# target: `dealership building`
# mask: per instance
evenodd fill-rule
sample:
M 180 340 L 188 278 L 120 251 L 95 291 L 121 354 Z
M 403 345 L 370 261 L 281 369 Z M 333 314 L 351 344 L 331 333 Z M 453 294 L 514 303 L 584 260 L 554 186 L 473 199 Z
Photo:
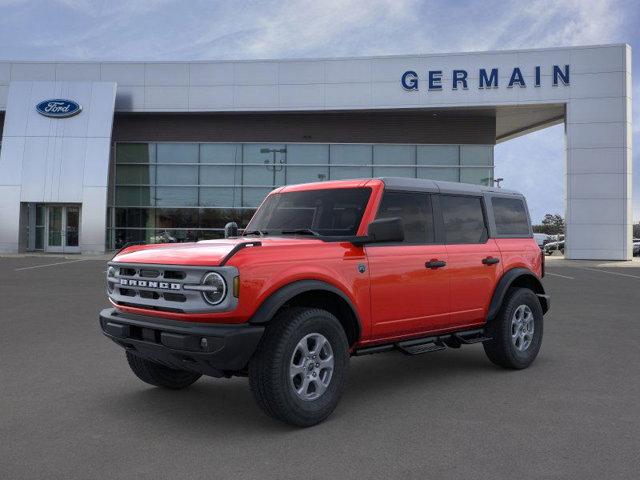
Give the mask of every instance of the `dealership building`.
M 42 251 L 64 253 L 100 253 L 134 242 L 190 241 L 220 237 L 228 220 L 245 225 L 265 195 L 277 185 L 362 177 L 399 176 L 494 185 L 494 145 L 558 123 L 565 125 L 565 213 L 567 228 L 565 256 L 575 259 L 631 259 L 632 183 L 631 48 L 625 44 L 562 48 L 466 53 L 327 59 L 188 62 L 0 62 L 0 252 Z

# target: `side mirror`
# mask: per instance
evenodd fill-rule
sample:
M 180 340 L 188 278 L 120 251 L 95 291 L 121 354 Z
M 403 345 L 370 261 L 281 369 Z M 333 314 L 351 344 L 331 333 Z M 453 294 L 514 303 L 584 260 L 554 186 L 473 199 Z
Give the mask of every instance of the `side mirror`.
M 238 227 L 237 223 L 233 222 L 230 222 L 225 225 L 224 230 L 224 236 L 225 238 L 236 237 L 238 236 Z
M 353 242 L 355 244 L 378 243 L 387 242 L 402 242 L 404 239 L 404 229 L 402 219 L 398 217 L 390 218 L 377 219 L 371 222 L 368 227 L 368 235 L 365 237 L 356 237 Z

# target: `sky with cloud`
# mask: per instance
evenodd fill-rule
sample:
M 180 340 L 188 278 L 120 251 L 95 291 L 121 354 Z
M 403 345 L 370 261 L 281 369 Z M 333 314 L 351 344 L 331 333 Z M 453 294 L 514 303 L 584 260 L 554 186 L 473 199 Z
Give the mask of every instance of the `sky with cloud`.
M 637 100 L 640 96 L 640 63 L 637 52 L 640 47 L 640 3 L 636 0 L 534 0 L 521 1 L 473 0 L 318 0 L 314 1 L 204 0 L 41 0 L 0 0 L 0 60 L 197 60 L 324 57 L 433 53 L 616 43 L 628 43 L 633 47 L 634 103 L 634 183 L 634 215 L 636 223 L 640 218 L 640 118 Z M 562 126 L 556 126 L 498 145 L 495 151 L 496 177 L 504 177 L 503 186 L 520 190 L 528 196 L 534 222 L 548 212 L 563 213 L 564 132 Z

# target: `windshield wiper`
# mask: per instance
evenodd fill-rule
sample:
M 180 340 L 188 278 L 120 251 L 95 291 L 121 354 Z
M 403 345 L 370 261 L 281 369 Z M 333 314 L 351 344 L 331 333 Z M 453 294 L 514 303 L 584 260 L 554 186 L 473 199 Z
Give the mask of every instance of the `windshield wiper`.
M 268 232 L 267 231 L 255 230 L 249 230 L 251 231 L 247 231 L 243 232 L 242 236 L 257 235 L 261 237 L 265 236 Z
M 284 234 L 297 234 L 306 235 L 321 236 L 319 233 L 311 229 L 305 228 L 300 228 L 302 229 L 282 230 L 281 233 Z

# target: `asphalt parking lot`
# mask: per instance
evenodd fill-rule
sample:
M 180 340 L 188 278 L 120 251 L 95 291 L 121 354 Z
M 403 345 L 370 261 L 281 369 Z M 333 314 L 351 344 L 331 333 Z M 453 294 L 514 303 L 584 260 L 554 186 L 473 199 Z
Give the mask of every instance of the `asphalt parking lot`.
M 349 384 L 340 406 L 327 422 L 305 431 L 284 426 L 265 417 L 252 400 L 246 379 L 202 379 L 185 392 L 162 391 L 143 384 L 129 370 L 122 350 L 100 334 L 96 313 L 107 304 L 104 291 L 104 261 L 45 257 L 0 257 L 0 477 L 8 479 L 137 478 L 141 479 L 254 478 L 309 478 L 316 479 L 415 478 L 514 479 L 569 478 L 592 479 L 638 478 L 640 441 L 640 268 L 551 266 L 544 283 L 552 297 L 552 310 L 546 317 L 542 351 L 532 367 L 523 371 L 505 371 L 489 364 L 480 345 L 408 358 L 398 352 L 353 358 Z

